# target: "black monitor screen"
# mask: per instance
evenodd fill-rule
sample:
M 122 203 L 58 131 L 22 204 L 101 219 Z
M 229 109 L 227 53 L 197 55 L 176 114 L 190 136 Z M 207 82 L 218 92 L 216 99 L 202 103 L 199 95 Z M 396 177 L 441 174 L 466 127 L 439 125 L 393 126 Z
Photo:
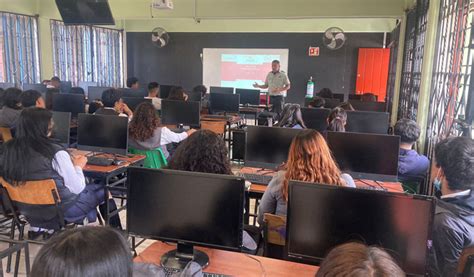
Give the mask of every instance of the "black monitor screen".
M 78 94 L 54 94 L 52 104 L 52 110 L 62 112 L 70 112 L 74 118 L 80 113 L 85 113 L 85 99 L 84 95 Z
M 363 111 L 382 112 L 386 112 L 386 103 L 384 102 L 365 102 L 357 100 L 349 100 L 349 102 L 353 107 L 355 110 L 359 111 Z
M 240 98 L 239 94 L 216 93 L 210 93 L 210 109 L 212 113 L 226 112 L 229 113 L 239 113 Z
M 148 92 L 144 89 L 141 88 L 139 89 L 121 88 L 123 89 L 119 89 L 119 93 L 120 92 L 122 97 L 130 97 L 128 98 L 134 97 L 143 98 L 148 96 Z
M 67 147 L 69 147 L 70 139 L 70 131 L 71 113 L 67 112 L 53 112 L 53 128 L 51 138 L 55 141 Z
M 72 87 L 72 83 L 69 81 L 61 81 L 60 84 L 60 88 L 59 86 L 60 93 L 70 93 Z
M 339 99 L 335 99 L 325 98 L 324 97 L 325 103 L 324 107 L 330 109 L 332 109 L 336 107 L 340 104 L 340 100 Z
M 138 168 L 129 168 L 127 176 L 128 187 L 127 202 L 127 227 L 131 234 L 165 241 L 190 243 L 196 245 L 210 246 L 230 250 L 240 250 L 242 243 L 244 188 L 244 179 L 232 176 L 167 170 L 157 170 Z
M 303 120 L 307 128 L 313 129 L 318 131 L 319 132 L 324 132 L 327 128 L 328 127 L 327 118 L 330 113 L 331 109 L 317 108 L 301 108 L 301 109 Z
M 255 167 L 273 169 L 287 161 L 289 149 L 293 138 L 303 130 L 297 129 L 272 127 L 254 126 L 248 126 L 246 135 L 245 156 L 245 165 L 251 167 Z
M 41 93 L 45 93 L 47 92 L 47 88 L 46 85 L 42 84 L 23 84 L 23 91 L 30 90 L 35 90 Z
M 345 98 L 345 94 L 341 93 L 333 93 L 333 97 L 334 99 L 338 99 L 340 102 L 344 102 Z
M 351 174 L 354 179 L 363 179 L 383 181 L 397 181 L 399 148 L 400 140 L 400 136 L 385 135 L 367 134 L 343 132 L 328 132 L 327 137 L 327 142 L 341 170 Z
M 234 88 L 230 87 L 219 87 L 211 86 L 210 89 L 210 93 L 224 93 L 233 94 L 234 92 Z
M 79 114 L 78 121 L 78 135 L 77 142 L 79 151 L 80 150 L 126 155 L 127 154 L 128 140 L 128 117 L 103 115 Z
M 236 94 L 239 94 L 240 96 L 240 104 L 243 105 L 259 105 L 260 103 L 260 90 L 246 89 L 236 89 Z
M 426 268 L 428 251 L 431 246 L 431 229 L 434 212 L 434 201 L 429 197 L 410 196 L 402 194 L 372 191 L 291 181 L 289 187 L 287 234 L 287 244 L 289 256 L 309 262 L 321 262 L 331 249 L 343 243 L 358 241 L 370 245 L 375 245 L 386 249 L 394 258 L 406 273 L 424 275 Z
M 96 82 L 83 81 L 79 81 L 78 84 L 78 86 L 82 88 L 84 91 L 86 97 L 88 97 L 88 88 L 91 87 L 97 87 L 98 85 L 98 83 Z
M 152 103 L 152 99 L 148 99 L 139 97 L 122 97 L 123 100 L 126 105 L 133 111 L 135 111 L 136 107 L 140 104 L 144 102 Z
M 188 97 L 187 101 L 194 102 L 201 102 L 202 98 L 202 94 L 199 92 L 189 92 L 187 93 Z
M 362 95 L 360 94 L 349 94 L 348 96 L 348 100 L 361 100 Z
M 160 85 L 160 98 L 163 99 L 167 99 L 169 96 L 169 94 L 171 90 L 174 86 L 172 85 Z
M 101 100 L 102 98 L 102 93 L 106 90 L 110 89 L 110 87 L 95 87 L 89 86 L 88 89 L 88 102 L 90 103 L 95 100 Z
M 381 112 L 357 111 L 347 111 L 347 118 L 346 131 L 349 132 L 365 133 L 382 134 L 387 134 L 389 125 L 389 113 Z
M 183 124 L 181 125 L 196 127 L 200 125 L 200 102 L 179 101 L 171 100 L 162 100 L 161 118 L 162 124 L 171 125 L 176 125 Z

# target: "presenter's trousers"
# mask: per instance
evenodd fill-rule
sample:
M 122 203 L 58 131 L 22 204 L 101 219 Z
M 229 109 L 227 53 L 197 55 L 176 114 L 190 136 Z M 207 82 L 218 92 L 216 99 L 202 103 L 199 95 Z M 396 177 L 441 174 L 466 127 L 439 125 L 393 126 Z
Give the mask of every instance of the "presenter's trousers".
M 271 112 L 273 112 L 277 114 L 279 119 L 285 102 L 284 96 L 270 96 L 270 103 L 272 106 Z

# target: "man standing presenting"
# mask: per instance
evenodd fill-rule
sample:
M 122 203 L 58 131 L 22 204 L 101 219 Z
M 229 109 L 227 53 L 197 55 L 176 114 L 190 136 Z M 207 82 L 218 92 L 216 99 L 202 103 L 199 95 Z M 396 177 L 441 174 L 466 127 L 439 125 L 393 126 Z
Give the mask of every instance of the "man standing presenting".
M 279 117 L 283 109 L 284 103 L 284 98 L 286 97 L 286 93 L 291 87 L 289 79 L 287 75 L 284 71 L 280 71 L 280 63 L 278 60 L 272 61 L 272 71 L 268 73 L 264 85 L 259 85 L 255 82 L 253 86 L 254 88 L 267 89 L 268 87 L 268 93 L 270 97 L 270 103 L 273 105 L 272 112 L 275 112 Z

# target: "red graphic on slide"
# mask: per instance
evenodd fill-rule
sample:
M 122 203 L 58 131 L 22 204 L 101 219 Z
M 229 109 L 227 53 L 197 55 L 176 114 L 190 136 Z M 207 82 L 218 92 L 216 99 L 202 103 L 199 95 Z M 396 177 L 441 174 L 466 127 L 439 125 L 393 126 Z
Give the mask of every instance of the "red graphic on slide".
M 232 62 L 221 62 L 221 80 L 224 81 L 250 80 L 260 80 L 264 81 L 269 71 L 271 71 L 271 63 L 255 64 L 240 64 Z

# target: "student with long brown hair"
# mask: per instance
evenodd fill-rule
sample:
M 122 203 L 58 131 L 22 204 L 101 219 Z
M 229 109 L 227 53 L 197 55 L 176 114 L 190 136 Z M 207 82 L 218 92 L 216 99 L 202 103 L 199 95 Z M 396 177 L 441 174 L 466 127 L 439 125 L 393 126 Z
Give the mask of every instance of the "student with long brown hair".
M 265 213 L 269 213 L 286 216 L 287 211 L 288 189 L 288 184 L 290 180 L 302 181 L 323 184 L 340 186 L 355 187 L 354 181 L 350 175 L 342 173 L 333 159 L 329 148 L 323 136 L 315 130 L 305 130 L 300 133 L 294 138 L 290 147 L 289 154 L 286 166 L 286 170 L 279 171 L 269 184 L 263 196 L 259 206 L 258 221 L 261 227 L 263 223 L 263 217 Z
M 144 102 L 137 106 L 134 116 L 129 125 L 129 145 L 135 149 L 144 150 L 152 150 L 171 143 L 179 143 L 196 131 L 192 129 L 186 132 L 180 133 L 176 133 L 167 128 L 160 125 L 160 120 L 152 103 Z M 164 150 L 165 156 L 166 156 L 168 152 Z
M 346 112 L 343 108 L 339 107 L 335 107 L 330 113 L 327 119 L 328 125 L 327 131 L 340 132 L 345 132 L 345 127 L 347 123 L 347 114 Z

